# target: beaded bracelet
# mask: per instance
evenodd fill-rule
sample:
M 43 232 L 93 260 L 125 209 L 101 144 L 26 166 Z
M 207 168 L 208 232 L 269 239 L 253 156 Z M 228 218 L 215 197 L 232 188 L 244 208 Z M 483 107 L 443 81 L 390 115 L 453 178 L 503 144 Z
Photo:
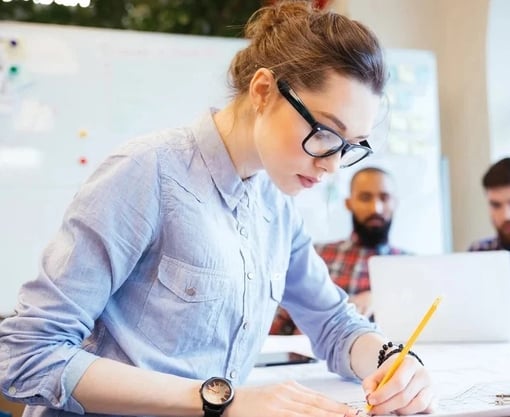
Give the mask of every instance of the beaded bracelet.
M 391 341 L 386 344 L 383 344 L 382 348 L 379 352 L 378 363 L 377 368 L 379 368 L 388 358 L 397 353 L 401 352 L 404 348 L 403 344 L 399 344 L 397 348 Z M 412 350 L 407 353 L 417 359 L 419 363 L 423 366 L 424 365 L 422 361 Z M 395 349 L 389 350 L 394 347 Z

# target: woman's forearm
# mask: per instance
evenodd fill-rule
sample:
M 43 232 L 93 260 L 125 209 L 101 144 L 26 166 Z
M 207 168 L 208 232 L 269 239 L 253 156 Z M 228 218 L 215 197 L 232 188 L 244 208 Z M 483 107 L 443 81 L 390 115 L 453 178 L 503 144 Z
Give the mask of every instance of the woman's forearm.
M 149 371 L 108 359 L 100 358 L 89 367 L 76 386 L 73 392 L 73 396 L 85 409 L 87 413 L 115 414 L 130 415 L 178 416 L 203 416 L 202 405 L 199 393 L 199 389 L 202 381 L 188 379 L 153 371 Z
M 373 372 L 374 372 L 377 366 L 379 351 L 384 343 L 386 342 L 379 333 L 366 333 L 356 339 L 351 348 L 351 368 L 361 380 Z

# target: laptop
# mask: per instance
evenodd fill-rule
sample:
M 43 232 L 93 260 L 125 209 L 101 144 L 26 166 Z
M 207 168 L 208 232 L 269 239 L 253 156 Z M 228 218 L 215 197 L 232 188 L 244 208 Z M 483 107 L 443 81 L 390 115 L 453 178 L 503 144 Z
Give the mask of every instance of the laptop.
M 386 336 L 395 342 L 405 343 L 438 295 L 443 298 L 436 311 L 419 337 L 417 342 L 510 342 L 510 251 L 486 251 L 484 252 L 464 252 L 434 255 L 396 255 L 372 256 L 368 262 L 375 319 Z

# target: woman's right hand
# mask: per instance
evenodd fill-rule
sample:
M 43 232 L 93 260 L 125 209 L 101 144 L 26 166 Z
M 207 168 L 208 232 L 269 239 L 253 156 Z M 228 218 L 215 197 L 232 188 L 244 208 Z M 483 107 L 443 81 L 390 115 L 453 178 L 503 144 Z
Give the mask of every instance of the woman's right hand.
M 240 387 L 236 389 L 235 397 L 232 403 L 225 411 L 223 415 L 226 417 L 267 417 L 265 416 L 277 417 L 281 416 L 306 417 L 312 416 L 317 417 L 357 417 L 356 410 L 351 408 L 347 405 L 336 401 L 320 393 L 310 389 L 293 381 L 289 381 L 272 385 Z

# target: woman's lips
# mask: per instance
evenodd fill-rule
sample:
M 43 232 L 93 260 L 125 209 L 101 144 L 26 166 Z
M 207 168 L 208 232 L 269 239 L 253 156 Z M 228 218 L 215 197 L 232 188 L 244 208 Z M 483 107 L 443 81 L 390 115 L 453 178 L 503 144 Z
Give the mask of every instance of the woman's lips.
M 316 184 L 320 182 L 320 179 L 316 178 L 317 177 L 312 177 L 300 175 L 298 173 L 298 177 L 301 184 L 304 188 L 310 188 L 314 186 Z

